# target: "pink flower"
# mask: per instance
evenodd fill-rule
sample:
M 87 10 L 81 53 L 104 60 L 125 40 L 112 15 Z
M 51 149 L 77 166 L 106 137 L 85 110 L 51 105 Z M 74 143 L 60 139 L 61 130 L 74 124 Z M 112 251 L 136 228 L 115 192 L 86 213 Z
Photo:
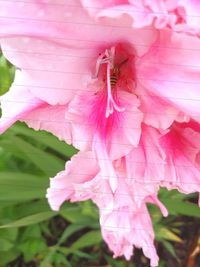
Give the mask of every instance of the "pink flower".
M 51 185 L 48 191 L 47 196 L 50 204 L 53 209 L 58 210 L 63 202 L 67 200 L 76 201 L 82 201 L 91 198 L 98 207 L 100 211 L 100 219 L 102 234 L 109 247 L 114 253 L 114 257 L 123 255 L 129 260 L 133 253 L 133 246 L 142 248 L 145 255 L 151 259 L 151 266 L 157 266 L 158 262 L 158 258 L 153 243 L 154 236 L 149 216 L 145 206 L 146 202 L 156 204 L 160 209 L 165 217 L 168 213 L 166 209 L 156 196 L 160 186 L 164 186 L 170 189 L 177 189 L 184 193 L 190 193 L 199 191 L 200 180 L 199 143 L 199 125 L 193 121 L 188 123 L 174 123 L 169 130 L 165 134 L 161 134 L 155 128 L 143 126 L 141 139 L 139 145 L 123 158 L 113 161 L 113 165 L 118 178 L 111 176 L 110 179 L 117 179 L 117 187 L 114 193 L 107 178 L 99 167 L 99 163 L 92 152 L 82 152 L 75 156 L 72 160 L 66 164 L 66 170 L 59 173 L 56 177 L 51 180 Z M 77 164 L 79 167 L 80 172 L 77 169 Z
M 142 248 L 144 253 L 151 261 L 151 266 L 158 266 L 158 257 L 153 243 L 154 237 L 153 229 L 151 224 L 151 220 L 145 205 L 145 201 L 156 204 L 160 207 L 164 215 L 167 216 L 167 211 L 157 198 L 157 193 L 158 187 L 154 181 L 154 185 L 149 183 L 151 177 L 148 176 L 149 181 L 145 184 L 136 177 L 129 177 L 126 172 L 126 161 L 122 159 L 114 162 L 115 169 L 117 174 L 118 184 L 117 190 L 113 193 L 111 186 L 98 165 L 98 161 L 94 157 L 92 152 L 80 152 L 69 162 L 67 162 L 65 170 L 57 174 L 51 181 L 51 185 L 47 192 L 47 196 L 50 204 L 54 210 L 58 210 L 63 202 L 67 200 L 73 201 L 82 201 L 88 199 L 92 199 L 94 203 L 98 206 L 100 213 L 100 221 L 103 238 L 107 243 L 111 251 L 114 251 L 114 258 L 123 255 L 129 260 L 133 253 L 133 247 Z M 146 190 L 146 197 L 142 192 Z M 77 168 L 77 163 L 79 166 L 79 172 Z
M 12 90 L 4 97 L 5 103 L 14 89 L 16 93 L 15 87 L 22 88 L 35 99 L 41 100 L 48 105 L 53 105 L 55 114 L 60 114 L 60 105 L 66 105 L 66 114 L 62 112 L 62 118 L 58 117 L 60 122 L 69 122 L 65 127 L 68 136 L 63 136 L 61 127 L 57 128 L 58 123 L 53 123 L 50 112 L 45 114 L 45 122 L 41 122 L 41 110 L 35 110 L 33 117 L 31 112 L 15 114 L 15 118 L 25 121 L 32 127 L 36 129 L 45 129 L 52 132 L 68 142 L 72 143 L 81 150 L 94 150 L 98 156 L 101 167 L 108 176 L 115 176 L 111 161 L 127 154 L 133 146 L 137 146 L 140 138 L 142 121 L 160 129 L 167 128 L 175 120 L 179 119 L 179 110 L 170 106 L 166 101 L 148 93 L 148 89 L 143 87 L 140 81 L 140 65 L 142 70 L 147 65 L 143 61 L 143 57 L 151 51 L 148 46 L 152 45 L 158 37 L 156 31 L 136 30 L 132 27 L 128 17 L 116 20 L 116 25 L 124 25 L 123 31 L 113 31 L 113 27 L 108 25 L 104 20 L 94 27 L 94 22 L 76 2 L 78 10 L 73 17 L 74 5 L 63 9 L 63 5 L 56 5 L 59 15 L 54 15 L 52 4 L 31 3 L 25 3 L 23 8 L 17 6 L 19 19 L 15 21 L 18 32 L 17 38 L 15 30 L 11 31 L 9 22 L 12 18 L 13 6 L 9 3 L 1 4 L 8 16 L 2 20 L 5 24 L 1 34 L 3 37 L 1 41 L 2 50 L 7 58 L 20 69 L 21 81 L 13 84 Z M 88 34 L 81 37 L 81 42 L 74 44 L 74 39 L 80 38 L 80 29 L 75 27 L 81 19 L 85 22 L 82 27 Z M 152 112 L 152 105 L 157 109 L 159 108 L 161 115 L 154 119 L 148 111 Z M 8 115 L 11 110 L 3 106 L 3 114 L 13 122 L 12 118 L 13 114 Z M 53 20 L 48 29 L 41 33 L 47 19 Z M 111 179 L 112 189 L 116 191 L 117 183 Z M 149 68 L 146 72 L 142 71 L 142 75 L 149 77 Z M 144 42 L 146 46 L 138 46 L 140 39 Z M 173 110 L 174 116 L 168 116 L 168 110 Z M 35 14 L 42 14 L 41 18 L 34 19 Z M 70 36 L 70 40 L 66 40 L 63 36 Z M 22 94 L 20 94 L 21 101 L 25 101 Z M 2 121 L 2 131 L 6 129 Z M 27 25 L 20 22 L 26 19 Z M 52 122 L 50 128 L 47 120 Z M 67 25 L 61 26 L 61 21 Z M 39 28 L 36 32 L 35 24 Z M 23 36 L 28 34 L 28 39 Z M 27 27 L 29 23 L 29 34 Z M 26 7 L 27 12 L 23 13 Z M 101 158 L 106 159 L 102 162 Z M 29 18 L 26 17 L 29 12 Z M 93 40 L 95 35 L 95 43 Z
M 26 3 L 13 3 L 4 1 L 0 3 L 1 15 L 0 20 L 1 26 L 0 28 L 1 48 L 6 58 L 19 69 L 18 73 L 10 91 L 2 99 L 2 108 L 3 118 L 0 123 L 0 131 L 1 133 L 13 123 L 17 120 L 23 119 L 24 115 L 29 114 L 29 122 L 31 120 L 29 111 L 33 109 L 33 102 L 41 101 L 53 106 L 60 105 L 67 105 L 76 93 L 88 91 L 88 81 L 94 80 L 95 67 L 98 57 L 98 53 L 105 51 L 105 38 L 109 44 L 108 50 L 111 43 L 121 40 L 124 42 L 132 41 L 133 43 L 137 42 L 136 38 L 130 38 L 135 31 L 131 27 L 127 27 L 126 31 L 111 33 L 112 26 L 107 27 L 106 23 L 99 24 L 97 28 L 92 25 L 93 20 L 89 18 L 80 5 L 79 1 L 67 2 L 66 7 L 59 3 L 55 5 L 50 2 L 46 3 L 42 1 L 30 1 Z M 143 39 L 149 44 L 153 42 L 155 34 L 146 36 L 145 32 L 139 31 Z M 9 103 L 15 99 L 19 108 L 11 111 Z M 138 53 L 144 53 L 145 47 L 138 48 Z M 79 23 L 82 19 L 83 23 L 81 33 Z M 31 100 L 27 102 L 27 94 Z M 93 41 L 94 33 L 96 41 Z M 34 120 L 36 119 L 34 114 Z
M 100 210 L 102 234 L 115 256 L 125 255 L 128 260 L 132 254 L 133 246 L 142 248 L 145 255 L 151 259 L 151 266 L 157 266 L 158 260 L 153 243 L 154 237 L 150 220 L 145 204 L 149 202 L 158 205 L 166 217 L 167 211 L 157 197 L 158 187 L 176 188 L 187 193 L 199 190 L 199 181 L 197 177 L 199 163 L 198 154 L 199 148 L 196 143 L 188 143 L 189 130 L 197 137 L 199 132 L 198 126 L 200 114 L 198 101 L 200 97 L 199 83 L 200 79 L 199 70 L 200 42 L 199 37 L 176 33 L 171 30 L 176 17 L 172 11 L 165 21 L 162 16 L 155 15 L 155 10 L 170 12 L 177 7 L 172 1 L 159 6 L 157 1 L 144 1 L 142 17 L 135 18 L 135 1 L 82 1 L 83 6 L 76 0 L 64 2 L 31 0 L 22 4 L 3 1 L 0 5 L 1 12 L 0 29 L 0 42 L 3 53 L 18 69 L 12 88 L 2 99 L 3 116 L 0 123 L 0 131 L 2 132 L 17 120 L 25 121 L 31 128 L 47 130 L 81 150 L 66 166 L 65 170 L 59 173 L 52 179 L 47 194 L 50 206 L 57 211 L 65 200 L 82 201 L 91 198 Z M 192 184 L 188 190 L 183 186 L 185 170 L 175 168 L 177 163 L 188 163 L 191 167 Z M 142 25 L 147 7 L 148 9 L 148 24 Z M 18 103 L 15 109 L 11 109 L 10 99 Z M 176 150 L 172 150 L 176 139 L 180 137 Z M 116 227 L 115 231 L 110 231 L 109 226 Z M 123 226 L 127 231 L 118 231 Z M 152 21 L 156 23 L 157 27 L 152 27 Z M 191 147 L 195 147 L 195 152 L 191 153 Z M 132 220 L 135 220 L 135 227 L 132 227 Z M 143 227 L 147 231 L 138 231 Z M 93 3 L 95 8 L 89 8 Z
M 178 103 L 181 111 L 184 107 L 180 106 L 179 91 L 177 89 L 177 99 L 172 99 L 174 103 L 170 103 L 172 98 L 169 94 L 173 87 L 170 83 L 165 83 L 166 88 L 162 90 L 164 83 L 157 78 L 158 69 L 162 76 L 180 76 L 184 72 L 188 79 L 193 79 L 193 68 L 180 68 L 174 64 L 172 69 L 166 67 L 174 58 L 167 49 L 162 50 L 156 49 L 157 46 L 176 45 L 178 51 L 176 59 L 185 59 L 194 64 L 199 55 L 197 50 L 190 59 L 186 50 L 179 49 L 190 41 L 195 47 L 199 47 L 199 40 L 195 38 L 186 40 L 184 36 L 177 36 L 164 30 L 159 36 L 157 31 L 146 29 L 134 29 L 128 15 L 116 19 L 112 23 L 112 19 L 102 18 L 94 27 L 94 20 L 89 17 L 77 1 L 65 5 L 59 4 L 55 6 L 50 3 L 32 1 L 14 6 L 11 2 L 4 2 L 0 4 L 2 13 L 6 15 L 1 17 L 1 22 L 4 27 L 0 28 L 1 46 L 5 56 L 20 69 L 21 81 L 13 84 L 13 90 L 17 93 L 16 87 L 23 87 L 35 98 L 39 99 L 51 105 L 67 105 L 76 94 L 76 97 L 69 106 L 67 117 L 73 115 L 73 110 L 76 105 L 84 96 L 92 100 L 92 96 L 100 105 L 100 98 L 94 95 L 95 90 L 101 93 L 97 95 L 105 95 L 104 101 L 107 112 L 106 116 L 110 124 L 116 114 L 130 114 L 130 109 L 135 110 L 140 109 L 135 128 L 139 128 L 142 111 L 144 118 L 144 122 L 151 125 L 162 129 L 167 127 L 180 116 L 180 112 L 176 107 Z M 121 73 L 117 79 L 117 96 L 109 86 L 109 79 L 113 79 L 113 70 L 124 61 L 120 68 Z M 132 141 L 129 134 L 129 143 L 136 145 L 139 137 L 139 130 Z M 197 86 L 190 83 L 190 92 L 198 96 Z M 129 98 L 129 96 L 133 98 L 132 107 L 127 103 L 120 103 Z M 159 111 L 157 116 L 152 116 L 154 107 Z M 77 142 L 76 134 L 74 134 L 74 144 L 80 146 Z M 9 110 L 3 107 L 3 113 L 9 114 Z M 180 96 L 184 97 L 189 92 L 185 90 Z M 83 20 L 81 26 L 82 31 L 80 33 L 79 21 Z M 166 64 L 159 64 L 163 57 Z M 191 112 L 198 112 L 196 105 Z M 126 123 L 132 118 L 126 115 Z M 86 112 L 92 112 L 90 105 Z M 9 92 L 5 97 L 4 103 L 9 96 Z M 113 50 L 111 58 L 107 55 Z M 96 85 L 94 78 L 96 67 Z M 190 112 L 190 104 L 186 110 Z M 170 109 L 174 115 L 168 114 Z M 124 31 L 118 30 L 119 25 Z M 13 22 L 15 23 L 15 27 L 11 27 Z M 72 124 L 76 123 L 73 117 Z M 119 111 L 121 104 L 123 108 Z M 87 115 L 85 111 L 82 115 Z
M 178 32 L 184 32 L 190 34 L 199 35 L 200 33 L 199 18 L 200 4 L 198 0 L 180 0 L 182 1 L 174 0 L 119 0 L 103 1 L 81 0 L 84 6 L 88 12 L 91 16 L 95 16 L 96 19 L 100 19 L 106 17 L 116 18 L 124 15 L 124 14 L 128 15 L 132 18 L 133 22 L 133 27 L 139 28 L 151 25 L 157 29 L 168 28 Z

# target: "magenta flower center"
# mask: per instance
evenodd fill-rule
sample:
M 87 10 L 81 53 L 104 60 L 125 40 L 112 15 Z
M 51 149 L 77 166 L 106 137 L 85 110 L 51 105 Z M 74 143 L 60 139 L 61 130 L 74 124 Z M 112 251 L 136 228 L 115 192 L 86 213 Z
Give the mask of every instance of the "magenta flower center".
M 129 59 L 128 55 L 123 58 L 119 62 L 120 54 L 121 53 L 117 53 L 119 49 L 116 49 L 116 47 L 111 47 L 110 49 L 106 49 L 105 52 L 101 53 L 97 60 L 96 64 L 96 68 L 95 77 L 98 77 L 100 71 L 102 68 L 102 76 L 104 83 L 104 88 L 106 92 L 107 100 L 105 117 L 108 118 L 112 113 L 113 115 L 114 110 L 121 112 L 125 111 L 125 108 L 121 106 L 120 105 L 117 100 L 116 93 L 117 95 L 117 90 L 121 90 L 120 85 L 123 81 L 124 82 L 127 77 L 123 77 L 121 68 L 126 64 L 128 64 Z M 125 90 L 126 89 L 125 87 L 123 86 Z

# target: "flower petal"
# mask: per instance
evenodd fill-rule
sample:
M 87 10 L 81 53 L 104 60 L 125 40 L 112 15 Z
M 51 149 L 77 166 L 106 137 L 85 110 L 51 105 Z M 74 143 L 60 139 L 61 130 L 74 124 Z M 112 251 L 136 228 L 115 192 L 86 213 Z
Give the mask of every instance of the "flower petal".
M 138 64 L 138 78 L 141 84 L 150 92 L 159 96 L 179 109 L 199 122 L 200 120 L 200 113 L 199 109 L 200 93 L 199 87 L 200 79 L 200 67 L 198 59 L 200 56 L 200 42 L 199 38 L 182 34 L 178 34 L 163 30 L 157 43 L 152 48 L 146 56 L 144 56 Z
M 71 127 L 70 122 L 68 122 L 65 118 L 65 114 L 67 107 L 65 106 L 55 105 L 57 106 L 51 106 L 47 104 L 44 105 L 30 112 L 26 115 L 21 118 L 20 120 L 26 122 L 26 124 L 30 127 L 38 131 L 39 130 L 45 130 L 50 132 L 56 136 L 61 140 L 63 140 L 69 144 L 71 144 Z
M 181 2 L 180 0 L 179 6 L 184 8 L 185 14 L 185 18 L 187 25 L 191 29 L 196 29 L 196 33 L 197 31 L 199 34 L 200 26 L 200 20 L 199 16 L 200 8 L 200 2 L 197 0 L 182 0 Z
M 146 92 L 146 90 L 139 85 L 137 88 L 138 95 L 140 98 L 141 104 L 140 108 L 144 115 L 144 123 L 162 131 L 167 129 L 171 126 L 174 121 L 183 122 L 188 121 L 189 117 L 187 116 L 177 108 L 163 98 L 156 96 L 155 94 Z
M 66 48 L 59 44 L 57 44 L 43 40 L 31 38 L 13 38 L 1 40 L 1 45 L 4 55 L 12 64 L 21 69 L 21 74 L 25 77 L 17 86 L 26 86 L 34 96 L 52 105 L 59 104 L 65 104 L 69 102 L 77 91 L 83 91 L 85 82 L 92 74 L 91 68 L 92 56 L 94 57 L 92 50 L 86 49 L 79 50 Z
M 158 257 L 153 243 L 154 235 L 150 217 L 148 213 L 147 209 L 144 204 L 137 212 L 133 212 L 127 207 L 114 211 L 109 214 L 101 212 L 101 228 L 103 237 L 110 249 L 110 250 L 114 252 L 114 257 L 116 257 L 124 255 L 129 261 L 133 253 L 133 246 L 137 247 L 142 249 L 146 257 L 150 258 L 152 267 L 158 266 Z
M 199 144 L 200 138 L 200 134 L 191 128 L 190 129 L 190 125 L 182 127 L 177 124 L 173 126 L 173 127 L 169 133 L 163 136 L 160 140 L 164 150 L 166 154 L 166 161 L 167 163 L 165 167 L 165 180 L 161 182 L 161 185 L 165 186 L 169 189 L 177 189 L 181 192 L 186 194 L 195 192 L 199 192 L 200 188 L 200 165 L 199 154 L 200 148 Z
M 78 95 L 70 102 L 68 111 L 66 114 L 66 118 L 72 122 L 72 137 L 74 146 L 82 150 L 86 150 L 91 149 L 95 136 L 98 135 L 98 139 L 105 147 L 109 156 L 113 159 L 119 158 L 128 153 L 132 148 L 132 146 L 137 146 L 140 138 L 141 130 L 140 128 L 143 116 L 138 108 L 139 104 L 139 101 L 136 96 L 127 92 L 119 92 L 118 99 L 121 106 L 125 108 L 125 112 L 115 112 L 108 118 L 105 117 L 106 99 L 103 95 L 97 95 L 93 93 L 86 93 L 79 96 Z
M 21 87 L 17 86 L 18 82 L 20 82 L 21 78 L 21 74 L 20 71 L 17 71 L 15 76 L 15 80 L 9 91 L 5 95 L 1 97 L 0 101 L 1 101 L 2 116 L 0 119 L 0 133 L 2 133 L 14 123 L 22 118 L 27 114 L 36 109 L 44 104 L 44 102 L 37 98 L 33 96 L 27 88 L 28 87 Z
M 99 170 L 96 162 L 91 152 L 79 152 L 77 155 L 73 156 L 71 160 L 66 163 L 65 170 L 58 173 L 55 177 L 50 179 L 50 187 L 47 191 L 47 195 L 46 196 L 50 205 L 53 210 L 58 210 L 64 201 L 69 200 L 74 201 L 78 201 L 85 200 L 85 197 L 81 195 L 81 190 L 79 195 L 75 192 L 74 185 L 79 185 L 89 181 L 95 177 Z M 77 166 L 79 166 L 79 171 L 77 170 Z
M 131 152 L 125 157 L 126 163 L 127 178 L 127 182 L 129 187 L 132 192 L 133 198 L 139 207 L 148 196 L 153 196 L 158 193 L 160 183 L 164 179 L 165 171 L 165 156 L 164 149 L 160 146 L 159 141 L 160 136 L 159 132 L 155 129 L 151 127 L 143 126 L 142 129 L 142 134 L 140 142 L 138 148 L 133 148 Z

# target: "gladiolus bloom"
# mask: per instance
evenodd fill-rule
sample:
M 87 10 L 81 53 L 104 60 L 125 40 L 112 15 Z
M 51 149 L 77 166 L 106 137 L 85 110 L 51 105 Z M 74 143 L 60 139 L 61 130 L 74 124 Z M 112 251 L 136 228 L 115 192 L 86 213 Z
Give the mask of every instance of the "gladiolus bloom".
M 134 246 L 142 248 L 146 256 L 150 258 L 152 266 L 158 266 L 158 258 L 153 244 L 154 236 L 150 219 L 146 206 L 147 202 L 157 204 L 165 217 L 168 212 L 157 196 L 160 185 L 170 189 L 175 188 L 187 194 L 199 190 L 199 147 L 197 143 L 189 141 L 189 134 L 199 138 L 200 113 L 199 108 L 200 92 L 199 88 L 200 78 L 199 60 L 200 56 L 200 40 L 194 31 L 192 36 L 185 33 L 192 33 L 189 29 L 189 20 L 180 19 L 182 9 L 173 1 L 77 1 L 53 1 L 31 0 L 22 4 L 3 1 L 0 5 L 0 38 L 1 48 L 6 58 L 18 68 L 14 82 L 10 90 L 2 99 L 2 117 L 0 121 L 1 134 L 17 120 L 25 121 L 29 126 L 37 130 L 41 129 L 49 131 L 79 149 L 79 153 L 66 163 L 65 170 L 59 173 L 51 180 L 47 195 L 51 208 L 57 211 L 65 200 L 80 201 L 91 199 L 99 208 L 102 234 L 109 247 L 113 252 L 115 257 L 123 255 L 130 260 Z M 178 26 L 187 23 L 184 33 L 177 33 Z M 192 168 L 186 172 L 186 168 L 176 168 L 183 163 Z M 184 7 L 187 13 L 190 5 L 184 0 Z M 184 184 L 191 177 L 191 185 L 187 188 Z M 143 12 L 137 17 L 138 5 Z M 15 100 L 16 104 L 15 109 L 11 108 Z M 147 13 L 148 21 L 143 20 Z M 166 16 L 158 13 L 165 12 Z

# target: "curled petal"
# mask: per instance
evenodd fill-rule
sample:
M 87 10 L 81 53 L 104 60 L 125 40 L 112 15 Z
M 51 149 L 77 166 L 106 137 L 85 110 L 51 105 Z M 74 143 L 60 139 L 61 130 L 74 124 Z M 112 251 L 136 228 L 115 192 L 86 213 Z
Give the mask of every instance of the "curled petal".
M 200 145 L 199 147 L 200 134 L 190 127 L 190 122 L 187 128 L 187 123 L 184 126 L 176 124 L 171 130 L 171 131 L 160 139 L 161 143 L 166 154 L 165 178 L 162 182 L 161 185 L 165 186 L 169 189 L 177 189 L 181 192 L 188 194 L 188 193 L 199 192 L 200 184 L 200 162 L 199 157 Z
M 97 163 L 94 159 L 91 152 L 79 152 L 77 155 L 73 156 L 71 160 L 66 163 L 65 170 L 58 173 L 55 177 L 50 179 L 50 187 L 47 191 L 47 195 L 46 196 L 50 205 L 53 210 L 58 210 L 65 200 L 78 201 L 85 200 L 86 198 L 80 194 L 78 195 L 74 188 L 74 185 L 78 185 L 83 184 L 89 181 L 95 177 L 98 172 L 98 167 Z M 77 166 L 80 168 L 77 171 Z

